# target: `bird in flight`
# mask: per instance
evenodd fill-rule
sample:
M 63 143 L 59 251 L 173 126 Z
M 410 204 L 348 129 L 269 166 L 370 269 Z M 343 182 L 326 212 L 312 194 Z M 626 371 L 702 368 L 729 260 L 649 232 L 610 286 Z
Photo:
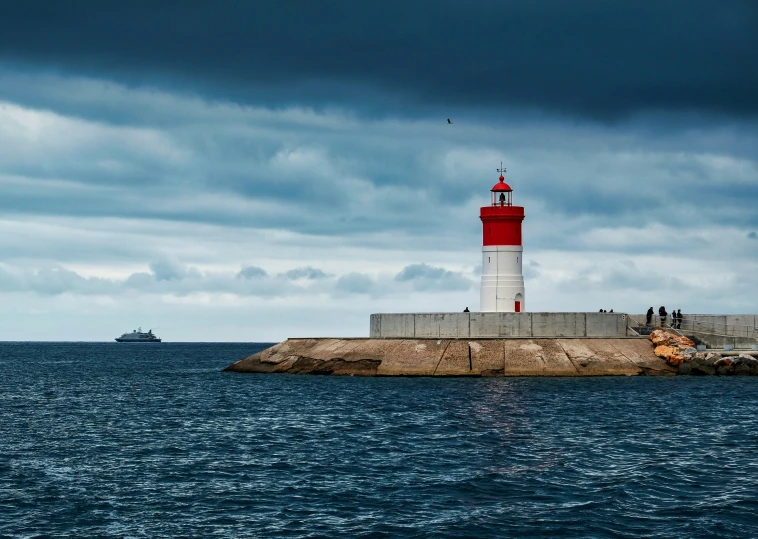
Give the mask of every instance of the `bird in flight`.
M 449 117 L 447 120 L 448 125 L 449 124 L 452 124 L 453 123 L 450 119 Z

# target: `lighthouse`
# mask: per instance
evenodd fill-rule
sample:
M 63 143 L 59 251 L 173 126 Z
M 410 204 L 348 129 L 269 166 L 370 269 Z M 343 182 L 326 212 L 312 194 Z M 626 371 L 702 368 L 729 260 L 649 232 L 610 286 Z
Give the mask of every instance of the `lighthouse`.
M 523 253 L 521 228 L 524 217 L 524 208 L 512 204 L 512 189 L 505 181 L 504 174 L 506 170 L 501 164 L 499 181 L 491 190 L 491 204 L 480 208 L 480 216 L 483 226 L 482 271 L 480 312 L 525 312 L 525 291 L 522 271 Z

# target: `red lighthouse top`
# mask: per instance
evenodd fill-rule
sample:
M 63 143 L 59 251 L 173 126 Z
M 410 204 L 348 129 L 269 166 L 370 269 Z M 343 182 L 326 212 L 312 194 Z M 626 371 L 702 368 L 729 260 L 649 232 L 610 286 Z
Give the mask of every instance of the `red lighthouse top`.
M 524 218 L 524 207 L 514 206 L 512 202 L 512 189 L 506 182 L 503 174 L 506 170 L 501 164 L 499 181 L 491 190 L 491 205 L 480 208 L 480 217 L 483 223 L 483 246 L 490 246 L 502 245 L 521 246 L 521 223 Z
M 502 173 L 501 174 L 499 178 L 499 183 L 494 186 L 491 190 L 492 192 L 496 192 L 503 191 L 511 192 L 512 190 L 508 184 L 504 182 L 505 179 Z

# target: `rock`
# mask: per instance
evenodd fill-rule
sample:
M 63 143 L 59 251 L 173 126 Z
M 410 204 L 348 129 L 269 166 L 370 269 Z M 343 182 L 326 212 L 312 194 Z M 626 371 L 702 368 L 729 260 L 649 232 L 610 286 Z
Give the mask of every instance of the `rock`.
M 696 375 L 716 375 L 716 368 L 712 366 L 708 365 L 693 365 L 692 367 L 691 374 Z
M 679 354 L 678 348 L 664 345 L 660 345 L 655 348 L 654 353 L 657 356 L 665 359 L 668 364 L 672 366 L 677 366 L 681 364 L 685 359 L 685 357 Z
M 714 367 L 718 368 L 724 366 L 732 366 L 734 362 L 734 358 L 728 357 L 723 357 L 714 362 Z
M 748 375 L 758 375 L 758 359 L 749 354 L 742 354 L 734 359 L 733 365 L 735 370 L 735 374 Z
M 689 360 L 690 367 L 691 369 L 690 374 L 695 375 L 713 375 L 716 373 L 716 369 L 713 365 L 719 356 L 712 354 L 708 354 L 707 356 L 697 355 Z
M 729 375 L 734 374 L 735 369 L 733 365 L 731 363 L 727 365 L 721 365 L 717 367 L 716 371 L 718 375 Z
M 700 356 L 696 356 L 692 358 L 688 361 L 694 366 L 696 366 L 707 365 L 712 366 L 715 360 L 713 360 L 707 357 Z
M 735 366 L 738 365 L 744 364 L 749 366 L 751 364 L 753 357 L 749 356 L 743 354 L 734 358 L 734 362 L 733 362 Z
M 685 360 L 684 356 L 676 354 L 671 356 L 667 359 L 668 364 L 675 366 L 681 365 Z
M 748 365 L 744 363 L 737 363 L 734 367 L 734 375 L 749 375 L 753 374 L 753 369 Z
M 678 367 L 678 374 L 683 375 L 687 375 L 691 374 L 692 368 L 692 366 L 687 362 L 682 362 Z
M 687 338 L 682 336 L 676 335 L 662 329 L 655 329 L 648 337 L 655 346 L 655 355 L 665 359 L 668 364 L 675 367 L 680 365 L 686 360 L 694 356 L 697 352 L 694 342 Z
M 657 356 L 665 359 L 677 353 L 677 350 L 673 347 L 665 345 L 657 345 L 653 353 Z
M 690 339 L 686 337 L 677 335 L 672 335 L 672 339 L 680 348 L 685 349 L 691 348 L 696 350 L 694 342 Z
M 695 348 L 695 343 L 690 339 L 686 337 L 677 335 L 661 329 L 656 329 L 647 337 L 657 346 L 663 345 L 680 347 L 683 351 L 688 348 Z
M 657 329 L 652 331 L 648 337 L 654 345 L 658 346 L 661 345 L 668 344 L 668 333 L 661 329 Z

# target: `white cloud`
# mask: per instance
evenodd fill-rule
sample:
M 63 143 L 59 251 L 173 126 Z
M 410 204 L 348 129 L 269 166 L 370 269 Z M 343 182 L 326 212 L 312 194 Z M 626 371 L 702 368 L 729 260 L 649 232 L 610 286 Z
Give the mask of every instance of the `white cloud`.
M 325 279 L 334 276 L 319 269 L 308 266 L 291 269 L 279 275 L 287 279 L 296 280 L 300 279 L 313 280 Z
M 249 266 L 241 269 L 235 276 L 239 279 L 253 279 L 264 278 L 268 276 L 268 273 L 262 268 L 255 266 Z
M 460 272 L 453 272 L 440 267 L 435 267 L 423 263 L 408 265 L 395 276 L 395 280 L 399 282 L 409 282 L 414 290 L 421 291 L 435 290 L 440 292 L 455 290 L 459 290 L 463 291 L 471 289 L 474 285 L 473 281 L 466 277 Z

